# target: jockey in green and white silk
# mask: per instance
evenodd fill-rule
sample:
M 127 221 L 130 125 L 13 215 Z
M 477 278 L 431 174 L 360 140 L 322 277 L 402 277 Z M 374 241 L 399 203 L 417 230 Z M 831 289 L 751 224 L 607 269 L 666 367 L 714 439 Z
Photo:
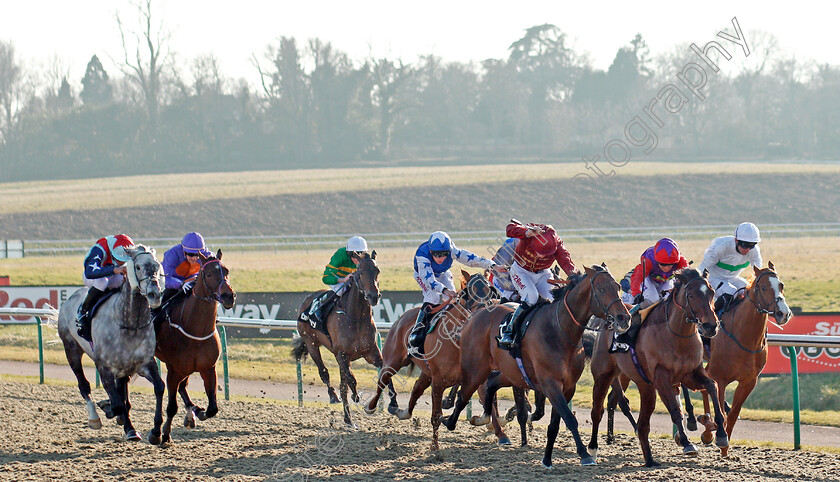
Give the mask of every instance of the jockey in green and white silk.
M 715 291 L 715 299 L 724 294 L 734 295 L 737 291 L 747 286 L 746 280 L 740 276 L 741 271 L 751 264 L 760 269 L 762 268 L 762 260 L 758 244 L 761 240 L 759 230 L 753 223 L 746 222 L 739 225 L 734 236 L 726 236 L 715 238 L 705 252 L 704 258 L 698 269 L 701 273 L 705 270 L 709 271 L 709 283 Z

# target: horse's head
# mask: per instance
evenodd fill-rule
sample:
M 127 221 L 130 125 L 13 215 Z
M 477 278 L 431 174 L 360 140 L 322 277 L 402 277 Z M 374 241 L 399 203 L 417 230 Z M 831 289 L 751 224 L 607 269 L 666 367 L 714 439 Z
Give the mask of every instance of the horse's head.
M 620 287 L 605 264 L 588 267 L 584 267 L 585 273 L 590 282 L 590 309 L 593 314 L 605 320 L 616 333 L 623 333 L 629 330 L 631 317 L 625 305 L 621 302 L 620 293 Z
M 228 268 L 222 262 L 222 251 L 218 249 L 216 256 L 205 257 L 199 252 L 201 267 L 196 281 L 196 285 L 193 291 L 196 296 L 202 296 L 220 302 L 226 310 L 233 307 L 237 295 L 230 285 Z
M 755 277 L 750 290 L 752 294 L 750 298 L 760 313 L 771 314 L 774 318 L 777 325 L 782 326 L 789 322 L 792 316 L 792 313 L 786 302 L 784 295 L 784 283 L 780 281 L 775 271 L 773 263 L 769 261 L 768 268 L 762 269 L 754 268 Z
M 156 258 L 156 253 L 154 249 L 150 249 L 143 245 L 138 245 L 134 248 L 126 248 L 126 252 L 130 258 L 126 263 L 126 270 L 127 278 L 132 289 L 138 289 L 141 294 L 147 298 L 149 305 L 153 308 L 159 307 L 162 301 L 162 290 L 161 277 L 162 267 Z
M 495 292 L 487 279 L 483 274 L 471 274 L 461 269 L 461 291 L 459 295 L 463 308 L 470 312 L 474 311 L 479 307 L 484 307 L 498 303 L 498 299 L 494 299 Z
M 702 275 L 695 268 L 685 268 L 675 273 L 676 280 L 671 295 L 675 304 L 683 310 L 687 322 L 696 324 L 701 335 L 710 338 L 715 336 L 718 330 L 719 322 L 714 310 L 714 291 L 708 281 L 708 272 L 704 271 Z
M 379 290 L 378 279 L 380 271 L 375 260 L 376 256 L 375 250 L 369 255 L 364 255 L 360 261 L 356 271 L 353 275 L 354 284 L 364 296 L 371 306 L 376 306 L 380 299 L 381 294 Z

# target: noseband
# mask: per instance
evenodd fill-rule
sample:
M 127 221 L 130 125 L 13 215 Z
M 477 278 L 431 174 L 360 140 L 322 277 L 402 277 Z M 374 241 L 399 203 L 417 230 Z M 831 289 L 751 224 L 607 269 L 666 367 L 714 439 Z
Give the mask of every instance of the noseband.
M 696 282 L 705 282 L 705 278 L 700 278 L 695 278 L 684 285 L 681 289 L 685 293 L 686 301 L 686 307 L 680 305 L 677 299 L 677 293 L 674 293 L 670 298 L 676 306 L 682 310 L 686 316 L 685 320 L 687 323 L 695 325 L 695 331 L 702 324 L 695 312 L 689 298 L 689 288 Z M 686 338 L 692 337 L 698 331 L 686 336 L 680 335 L 676 333 L 671 329 L 669 321 L 669 310 L 666 309 L 666 322 L 672 334 L 679 337 Z
M 213 259 L 206 262 L 201 266 L 200 273 L 205 291 L 212 294 L 209 296 L 200 296 L 194 291 L 194 295 L 199 299 L 210 302 L 221 302 L 221 293 L 222 287 L 226 284 L 227 279 L 223 272 L 221 263 L 219 259 Z M 215 265 L 218 269 L 220 280 L 217 286 L 213 289 L 210 288 L 207 280 L 207 272 L 205 268 L 211 264 Z
M 147 296 L 147 290 L 144 290 L 143 286 L 143 282 L 153 278 L 156 282 L 159 278 L 159 270 L 155 270 L 155 272 L 153 275 L 149 275 L 142 278 L 136 278 L 136 270 L 134 275 L 137 280 L 138 285 L 138 289 L 143 296 Z M 132 264 L 136 266 L 136 259 L 143 255 L 147 255 L 152 256 L 153 261 L 157 264 L 157 262 L 151 252 L 143 251 L 136 254 L 132 257 Z

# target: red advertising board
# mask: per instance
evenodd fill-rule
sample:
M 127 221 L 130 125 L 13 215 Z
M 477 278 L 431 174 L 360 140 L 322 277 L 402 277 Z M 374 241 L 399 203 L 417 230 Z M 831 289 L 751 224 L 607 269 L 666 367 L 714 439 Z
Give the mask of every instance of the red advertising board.
M 0 288 L 0 308 L 57 308 L 73 294 L 79 287 L 4 287 Z M 32 322 L 31 316 L 20 316 L 0 315 L 0 322 L 4 323 L 27 322 Z
M 790 322 L 781 329 L 773 324 L 769 325 L 768 333 L 781 334 L 795 334 L 829 336 L 840 336 L 840 313 L 801 313 L 795 315 Z M 840 348 L 832 348 L 796 347 L 797 359 L 797 365 L 799 373 L 809 373 L 840 372 Z M 789 374 L 791 370 L 788 347 L 770 346 L 768 350 L 768 360 L 762 374 Z

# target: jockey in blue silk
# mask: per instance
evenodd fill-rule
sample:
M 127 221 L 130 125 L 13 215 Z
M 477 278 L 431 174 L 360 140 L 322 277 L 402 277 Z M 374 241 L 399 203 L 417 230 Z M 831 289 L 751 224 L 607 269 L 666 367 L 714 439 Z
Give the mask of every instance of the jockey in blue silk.
M 709 273 L 708 281 L 715 291 L 716 304 L 715 306 L 718 311 L 726 305 L 736 294 L 747 286 L 746 280 L 739 276 L 742 270 L 751 264 L 757 268 L 762 269 L 762 259 L 758 245 L 761 240 L 759 231 L 755 224 L 748 222 L 743 222 L 737 227 L 733 236 L 724 236 L 714 239 L 709 247 L 705 251 L 703 260 L 697 269 L 702 273 L 706 269 Z
M 420 245 L 415 254 L 414 263 L 414 277 L 423 292 L 423 303 L 409 337 L 408 356 L 420 357 L 422 353 L 422 348 L 428 328 L 428 314 L 433 307 L 441 303 L 443 298 L 450 299 L 456 295 L 452 274 L 449 270 L 455 260 L 467 266 L 488 269 L 497 266 L 494 262 L 477 255 L 467 250 L 458 248 L 451 240 L 447 232 L 437 231 L 431 234 L 429 240 Z
M 90 342 L 91 335 L 90 312 L 106 290 L 119 288 L 123 282 L 126 269 L 124 265 L 130 258 L 125 248 L 134 248 L 134 241 L 125 234 L 107 236 L 98 240 L 90 249 L 85 257 L 84 264 L 83 282 L 89 289 L 85 299 L 79 307 L 76 319 L 79 336 Z
M 491 285 L 499 292 L 501 298 L 500 303 L 505 303 L 511 301 L 519 301 L 520 297 L 512 280 L 509 272 L 493 272 L 490 276 Z M 513 263 L 515 259 L 515 250 L 520 240 L 518 238 L 508 237 L 495 254 L 492 259 L 497 265 L 509 268 Z
M 173 246 L 164 253 L 162 265 L 165 276 L 165 285 L 164 300 L 169 299 L 179 291 L 187 294 L 194 285 L 196 277 L 201 267 L 200 254 L 207 258 L 213 254 L 207 249 L 202 235 L 196 231 L 186 234 L 180 243 Z

